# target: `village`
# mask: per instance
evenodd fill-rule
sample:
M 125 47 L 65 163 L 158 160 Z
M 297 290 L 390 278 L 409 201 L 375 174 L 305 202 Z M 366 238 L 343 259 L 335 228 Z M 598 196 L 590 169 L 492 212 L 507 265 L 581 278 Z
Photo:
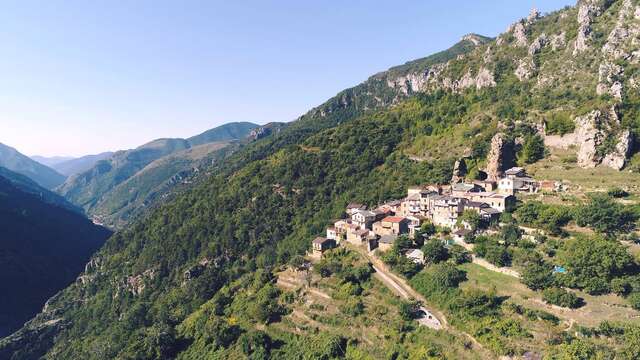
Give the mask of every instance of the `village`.
M 446 231 L 450 236 L 442 239 L 446 245 L 458 244 L 471 251 L 472 245 L 465 242 L 465 238 L 476 230 L 463 217 L 464 212 L 474 212 L 487 224 L 498 224 L 501 213 L 514 209 L 517 193 L 536 193 L 541 190 L 548 191 L 557 191 L 560 186 L 557 182 L 537 181 L 528 175 L 522 167 L 514 167 L 507 170 L 497 180 L 479 180 L 467 183 L 454 176 L 450 185 L 428 185 L 409 187 L 405 199 L 392 200 L 369 210 L 365 204 L 351 203 L 347 205 L 344 218 L 336 221 L 326 229 L 326 236 L 315 238 L 312 242 L 312 257 L 319 258 L 325 251 L 339 246 L 344 242 L 364 248 L 373 255 L 376 251 L 385 252 L 391 249 L 399 236 L 406 236 L 414 240 L 423 225 L 429 223 Z M 405 256 L 418 264 L 424 264 L 424 255 L 420 248 L 406 250 Z M 517 277 L 517 273 L 504 269 L 498 269 L 488 264 L 484 265 L 492 270 L 506 272 Z

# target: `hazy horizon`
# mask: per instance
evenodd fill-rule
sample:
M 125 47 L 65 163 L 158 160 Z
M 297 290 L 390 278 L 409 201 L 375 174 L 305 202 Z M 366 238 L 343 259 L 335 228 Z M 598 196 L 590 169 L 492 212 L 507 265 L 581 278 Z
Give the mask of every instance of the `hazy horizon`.
M 157 138 L 191 136 L 228 122 L 247 121 L 262 124 L 274 121 L 291 121 L 346 88 L 356 85 L 375 73 L 450 47 L 468 32 L 495 37 L 516 19 L 526 17 L 533 6 L 544 12 L 557 10 L 576 1 L 529 0 L 516 2 L 504 0 L 488 3 L 467 0 L 454 3 L 431 3 L 418 1 L 326 3 L 301 4 L 295 1 L 230 3 L 189 1 L 181 3 L 143 1 L 130 4 L 109 3 L 15 2 L 5 5 L 0 17 L 3 28 L 0 38 L 5 53 L 0 58 L 0 105 L 2 109 L 0 142 L 30 156 L 77 156 L 133 148 Z

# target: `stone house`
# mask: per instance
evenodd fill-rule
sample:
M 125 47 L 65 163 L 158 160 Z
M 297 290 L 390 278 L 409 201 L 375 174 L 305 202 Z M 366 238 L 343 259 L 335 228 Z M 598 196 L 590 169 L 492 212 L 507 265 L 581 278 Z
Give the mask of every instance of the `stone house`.
M 337 246 L 336 241 L 332 239 L 328 239 L 323 237 L 316 237 L 312 242 L 313 251 L 313 255 L 317 256 L 321 256 L 324 252 Z
M 460 244 L 465 244 L 465 237 L 468 235 L 472 234 L 472 231 L 468 229 L 462 228 L 455 231 L 451 234 L 453 239 L 455 243 Z
M 421 196 L 419 193 L 415 193 L 408 196 L 402 201 L 401 205 L 400 216 L 420 215 L 422 213 L 421 202 Z
M 470 183 L 456 183 L 451 186 L 451 195 L 455 197 L 460 197 L 468 193 L 478 192 L 482 192 L 484 189 L 480 186 L 474 183 L 468 184 Z
M 462 196 L 470 201 L 479 202 L 488 204 L 489 206 L 502 212 L 514 205 L 516 200 L 514 196 L 505 194 L 500 194 L 492 192 L 478 192 L 474 193 L 468 193 Z
M 463 198 L 459 198 L 445 195 L 440 195 L 432 198 L 430 202 L 431 215 L 431 219 L 434 225 L 442 226 L 451 228 L 455 226 L 458 218 L 462 213 L 467 200 Z
M 357 210 L 352 214 L 351 219 L 352 223 L 358 225 L 362 229 L 371 229 L 371 226 L 376 219 L 376 213 L 366 210 Z
M 487 180 L 475 180 L 473 183 L 479 186 L 485 190 L 482 191 L 490 192 L 495 191 L 497 188 L 497 184 L 495 181 Z
M 328 227 L 326 230 L 326 236 L 328 239 L 335 240 L 339 245 L 341 238 L 340 239 L 340 234 L 338 231 L 335 227 Z
M 393 234 L 389 235 L 384 235 L 379 238 L 378 243 L 378 248 L 382 251 L 386 252 L 392 248 L 398 236 Z
M 380 221 L 373 224 L 373 232 L 377 235 L 381 236 L 386 235 L 399 235 L 408 233 L 409 229 L 409 221 L 407 218 L 395 216 L 390 216 L 385 218 Z
M 356 211 L 362 210 L 366 210 L 367 208 L 367 206 L 363 204 L 352 202 L 347 205 L 346 210 L 347 215 L 349 216 L 353 215 Z
M 347 241 L 355 245 L 361 245 L 366 243 L 367 239 L 371 238 L 375 238 L 375 234 L 373 234 L 370 230 L 366 229 L 356 229 L 358 230 L 354 230 L 347 232 Z
M 402 201 L 400 200 L 393 200 L 379 206 L 376 210 L 378 210 L 383 211 L 388 213 L 388 215 L 394 215 L 398 214 L 401 210 Z
M 498 187 L 497 189 L 500 194 L 513 195 L 518 192 L 523 192 L 534 193 L 538 191 L 539 187 L 539 183 L 534 179 L 528 176 L 523 168 L 519 167 L 515 167 L 505 171 L 505 176 L 498 181 Z

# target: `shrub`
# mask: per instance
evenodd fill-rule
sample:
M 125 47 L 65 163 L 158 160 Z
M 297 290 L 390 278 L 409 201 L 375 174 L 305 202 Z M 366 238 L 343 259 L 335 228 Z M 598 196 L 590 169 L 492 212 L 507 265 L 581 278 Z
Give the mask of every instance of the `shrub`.
M 636 310 L 640 310 L 640 292 L 635 292 L 630 295 L 627 298 L 632 308 Z
M 583 299 L 570 292 L 568 292 L 561 288 L 548 288 L 543 291 L 543 300 L 546 302 L 551 304 L 574 309 L 575 308 L 581 307 L 584 303 Z
M 628 197 L 629 195 L 629 193 L 621 188 L 615 187 L 608 190 L 607 193 L 610 197 L 619 198 Z
M 351 298 L 347 300 L 345 304 L 344 304 L 340 307 L 341 311 L 347 315 L 353 316 L 357 316 L 363 313 L 364 311 L 364 304 L 361 299 L 357 298 Z

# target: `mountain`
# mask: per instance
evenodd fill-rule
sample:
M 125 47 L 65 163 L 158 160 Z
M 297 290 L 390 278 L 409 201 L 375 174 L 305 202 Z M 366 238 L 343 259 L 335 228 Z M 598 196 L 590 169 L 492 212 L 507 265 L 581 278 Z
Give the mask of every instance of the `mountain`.
M 257 125 L 249 123 L 228 123 L 187 139 L 158 139 L 132 150 L 118 151 L 106 159 L 97 161 L 93 167 L 88 170 L 71 177 L 56 190 L 66 198 L 86 211 L 100 222 L 113 226 L 121 226 L 127 223 L 131 217 L 144 210 L 155 199 L 186 177 L 196 169 L 210 162 L 217 157 L 212 153 L 226 154 L 221 150 L 239 140 L 244 140 Z M 171 155 L 168 161 L 155 162 Z
M 195 146 L 217 142 L 238 139 L 244 139 L 250 132 L 252 130 L 258 127 L 257 124 L 246 122 L 233 122 L 235 123 L 230 123 L 211 129 L 200 134 L 189 138 L 187 140 L 192 147 Z
M 47 204 L 64 208 L 71 211 L 81 214 L 83 214 L 83 210 L 70 203 L 61 196 L 42 187 L 26 176 L 13 172 L 3 167 L 0 167 L 0 177 L 2 177 L 4 181 L 8 181 L 16 188 L 23 192 L 31 195 L 37 198 L 41 201 Z
M 29 177 L 40 185 L 48 189 L 52 189 L 64 182 L 65 177 L 54 170 L 20 153 L 15 149 L 0 143 L 0 166 Z
M 591 261 L 594 271 L 572 267 L 567 275 L 551 273 L 555 263 L 579 254 L 587 264 L 594 257 L 587 249 L 572 254 L 571 245 L 581 241 L 610 249 L 621 247 L 616 238 L 589 238 L 589 229 L 571 240 L 558 236 L 536 237 L 536 243 L 518 238 L 517 216 L 504 216 L 518 242 L 508 247 L 479 241 L 478 248 L 498 253 L 496 257 L 539 266 L 542 277 L 571 290 L 563 297 L 581 296 L 602 306 L 592 311 L 558 309 L 547 304 L 515 278 L 469 264 L 445 262 L 420 269 L 401 261 L 401 274 L 416 272 L 410 282 L 449 318 L 447 329 L 432 331 L 418 326 L 406 310 L 415 305 L 370 298 L 377 286 L 366 281 L 372 266 L 346 266 L 330 258 L 314 265 L 321 283 L 312 283 L 296 292 L 282 291 L 275 287 L 277 273 L 310 249 L 312 239 L 322 233 L 352 200 L 371 206 L 405 196 L 408 185 L 450 182 L 455 162 L 464 159 L 471 180 L 502 170 L 508 157 L 530 166 L 547 152 L 561 147 L 560 175 L 603 176 L 591 180 L 597 184 L 629 174 L 612 169 L 627 166 L 633 173 L 638 159 L 633 138 L 640 134 L 638 82 L 640 9 L 634 1 L 581 0 L 578 5 L 542 16 L 533 12 L 493 40 L 471 34 L 449 50 L 372 76 L 366 81 L 335 96 L 272 135 L 255 140 L 219 162 L 209 177 L 190 187 L 111 237 L 82 275 L 86 282 L 74 282 L 21 330 L 0 341 L 0 356 L 17 359 L 100 358 L 186 359 L 209 358 L 403 358 L 498 358 L 502 356 L 557 359 L 586 358 L 638 359 L 638 325 L 629 320 L 638 313 L 620 315 L 617 311 L 638 306 L 638 266 L 624 250 L 609 262 Z M 578 273 L 590 278 L 620 268 L 630 272 L 628 278 L 612 277 L 619 295 L 585 295 L 570 279 Z M 571 202 L 566 208 L 550 208 L 543 221 L 565 217 L 581 204 L 578 196 L 562 193 L 552 198 L 558 203 Z M 366 327 L 388 317 L 388 325 L 378 332 Z M 604 312 L 605 324 L 593 323 L 591 319 Z M 441 247 L 446 231 L 430 242 Z M 450 355 L 448 349 L 461 346 L 464 354 Z M 309 294 L 318 294 L 314 303 L 305 302 Z M 595 218 L 618 216 L 600 212 Z
M 50 165 L 53 169 L 66 176 L 71 176 L 88 170 L 92 168 L 98 161 L 106 159 L 112 156 L 114 152 L 103 152 L 103 153 L 92 155 L 88 155 L 77 158 L 71 158 L 64 161 L 60 161 Z
M 108 230 L 94 225 L 81 214 L 74 210 L 60 197 L 40 187 L 22 175 L 0 168 L 0 226 L 2 230 L 0 237 L 0 336 L 4 336 L 14 331 L 41 309 L 46 300 L 75 280 L 94 251 L 98 249 L 110 234 Z
M 49 157 L 34 155 L 35 156 L 31 156 L 31 159 L 49 167 L 54 168 L 54 166 L 60 163 L 74 159 L 73 157 L 57 156 Z

